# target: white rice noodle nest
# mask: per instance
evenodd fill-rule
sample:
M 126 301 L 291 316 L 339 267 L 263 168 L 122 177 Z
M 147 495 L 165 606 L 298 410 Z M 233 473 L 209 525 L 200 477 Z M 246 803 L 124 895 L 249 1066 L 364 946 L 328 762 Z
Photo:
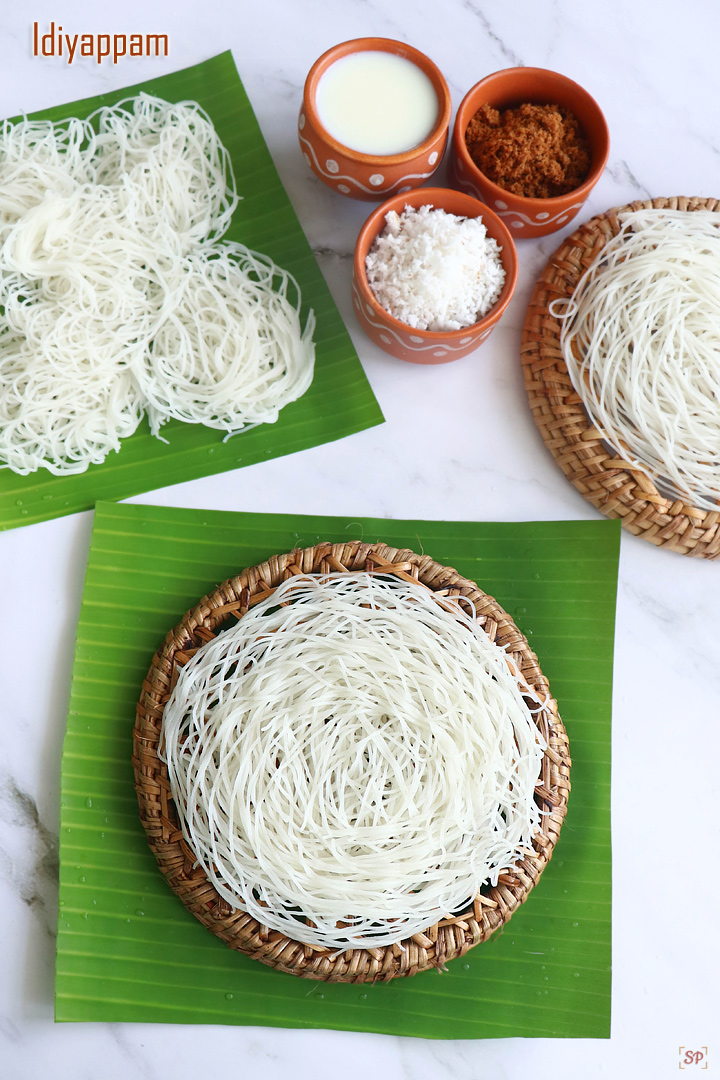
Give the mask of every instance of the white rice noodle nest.
M 571 379 L 593 423 L 617 454 L 634 468 L 648 476 L 665 496 L 713 512 L 720 507 L 720 212 L 705 210 L 644 209 L 620 214 L 621 231 L 609 241 L 579 281 L 569 303 L 555 300 L 550 309 L 562 321 L 561 346 Z
M 143 94 L 95 113 L 86 121 L 4 123 L 0 132 L 0 464 L 24 475 L 42 467 L 55 474 L 77 473 L 102 460 L 134 432 L 147 410 L 153 435 L 171 418 L 201 423 L 232 435 L 250 424 L 276 421 L 279 409 L 305 392 L 313 378 L 312 311 L 301 328 L 299 290 L 293 278 L 266 257 L 221 241 L 238 201 L 228 153 L 203 110 L 194 102 L 173 104 Z
M 238 200 L 229 154 L 219 138 L 210 119 L 196 102 L 183 102 L 176 105 L 142 94 L 97 111 L 87 119 L 94 129 L 88 150 L 95 184 L 119 187 L 128 212 L 132 212 L 137 226 L 148 239 L 160 238 L 176 245 L 182 254 L 219 239 L 227 231 Z
M 75 118 L 56 125 L 50 121 L 23 121 L 19 123 L 4 121 L 0 127 L 0 243 L 4 241 L 10 228 L 32 207 L 43 201 L 48 192 L 63 195 L 70 194 L 78 183 L 82 184 L 90 180 L 86 156 L 82 151 L 88 132 L 86 122 Z
M 233 243 L 210 246 L 185 258 L 175 301 L 139 365 L 139 381 L 148 404 L 149 423 L 154 434 L 170 419 L 203 424 L 234 434 L 243 428 L 276 421 L 281 407 L 304 394 L 313 379 L 313 313 L 302 330 L 297 290 L 290 276 L 266 257 Z
M 422 585 L 361 573 L 292 577 L 211 642 L 201 647 L 183 668 L 164 711 L 161 744 L 184 837 L 216 889 L 229 904 L 295 940 L 332 949 L 380 947 L 398 942 L 467 907 L 484 883 L 496 884 L 499 873 L 529 852 L 541 815 L 534 798 L 545 745 L 532 715 L 545 705 L 524 682 L 503 649 L 492 642 L 459 601 L 438 600 Z

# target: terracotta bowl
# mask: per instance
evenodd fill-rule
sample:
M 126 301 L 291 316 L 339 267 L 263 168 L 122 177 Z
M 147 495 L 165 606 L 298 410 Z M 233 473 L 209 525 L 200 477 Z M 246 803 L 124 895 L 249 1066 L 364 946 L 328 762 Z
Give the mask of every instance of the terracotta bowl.
M 521 67 L 501 70 L 484 78 L 467 93 L 458 110 L 455 122 L 452 143 L 451 182 L 460 189 L 484 201 L 502 217 L 513 235 L 520 238 L 542 236 L 557 231 L 575 217 L 603 172 L 609 155 L 609 133 L 604 116 L 594 99 L 579 85 L 563 75 L 545 69 Z M 465 133 L 470 121 L 481 105 L 487 104 L 500 109 L 524 104 L 554 104 L 568 108 L 577 118 L 590 144 L 591 166 L 586 179 L 579 187 L 565 195 L 551 198 L 531 198 L 515 195 L 505 190 L 486 177 L 472 160 L 465 142 Z
M 442 364 L 469 355 L 487 338 L 507 307 L 516 286 L 518 274 L 517 254 L 513 240 L 506 226 L 494 212 L 474 198 L 462 192 L 444 188 L 423 188 L 391 197 L 370 215 L 360 232 L 355 246 L 353 276 L 353 304 L 360 325 L 374 344 L 396 358 L 418 364 Z M 488 233 L 499 244 L 506 278 L 501 294 L 487 315 L 471 326 L 460 330 L 443 332 L 419 330 L 409 326 L 390 315 L 377 301 L 368 283 L 365 268 L 366 257 L 375 239 L 385 226 L 385 216 L 390 211 L 402 212 L 407 205 L 417 209 L 427 204 L 457 215 L 482 218 Z
M 447 84 L 441 72 L 427 56 L 402 42 L 383 38 L 361 38 L 339 44 L 324 53 L 315 63 L 307 76 L 298 123 L 299 142 L 306 161 L 316 176 L 335 191 L 352 198 L 376 202 L 398 192 L 404 192 L 420 186 L 435 172 L 441 161 L 447 144 L 451 111 L 451 98 Z M 424 141 L 406 152 L 389 156 L 375 156 L 355 151 L 343 145 L 331 136 L 320 121 L 315 101 L 318 84 L 322 76 L 333 63 L 345 56 L 364 51 L 378 51 L 391 53 L 412 61 L 431 81 L 438 97 L 438 116 L 434 128 Z

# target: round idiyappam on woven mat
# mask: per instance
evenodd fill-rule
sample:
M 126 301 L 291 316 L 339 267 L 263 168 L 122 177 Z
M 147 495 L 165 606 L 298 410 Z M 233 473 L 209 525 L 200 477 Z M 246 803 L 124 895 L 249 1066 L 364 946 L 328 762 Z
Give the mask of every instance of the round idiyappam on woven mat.
M 499 605 L 472 582 L 426 556 L 380 544 L 324 544 L 274 557 L 228 580 L 199 602 L 168 635 L 153 659 L 138 704 L 133 743 L 133 765 L 141 819 L 150 846 L 169 885 L 192 914 L 231 947 L 280 970 L 313 979 L 351 982 L 382 981 L 445 965 L 497 931 L 527 897 L 552 854 L 568 805 L 570 760 L 567 737 L 546 680 L 526 639 Z M 394 943 L 374 947 L 372 926 L 365 947 L 329 947 L 306 940 L 319 931 L 314 923 L 290 912 L 290 925 L 297 925 L 296 937 L 267 925 L 238 905 L 231 904 L 214 885 L 215 865 L 207 870 L 183 834 L 185 819 L 173 798 L 163 718 L 183 669 L 202 646 L 221 642 L 224 631 L 229 639 L 250 609 L 278 612 L 271 599 L 286 581 L 314 583 L 329 575 L 344 588 L 347 579 L 360 580 L 369 574 L 375 580 L 436 597 L 430 607 L 461 609 L 474 626 L 464 631 L 492 641 L 521 690 L 521 700 L 540 748 L 530 782 L 534 836 L 509 865 L 501 864 L 496 885 L 487 884 L 451 912 Z M 368 672 L 367 685 L 383 680 L 379 667 Z M 226 669 L 231 679 L 238 666 L 231 661 Z M 200 771 L 213 766 L 208 754 Z M 221 669 L 214 664 L 213 679 Z M 326 740 L 318 743 L 322 755 Z
M 624 529 L 656 545 L 687 555 L 710 559 L 720 558 L 720 511 L 703 510 L 679 498 L 667 498 L 647 475 L 615 453 L 591 421 L 571 381 L 560 341 L 563 321 L 550 310 L 554 300 L 569 300 L 582 276 L 610 240 L 620 232 L 619 214 L 644 209 L 666 209 L 688 211 L 720 209 L 720 200 L 676 197 L 633 202 L 595 217 L 567 237 L 551 257 L 535 285 L 525 319 L 521 351 L 524 380 L 532 413 L 545 443 L 563 472 L 584 498 L 609 518 L 619 518 Z

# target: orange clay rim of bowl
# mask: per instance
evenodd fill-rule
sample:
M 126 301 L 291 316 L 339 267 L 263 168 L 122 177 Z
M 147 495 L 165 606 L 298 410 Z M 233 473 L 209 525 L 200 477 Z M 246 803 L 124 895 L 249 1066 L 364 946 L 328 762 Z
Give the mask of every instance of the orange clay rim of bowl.
M 502 200 L 509 198 L 517 201 L 517 205 L 542 205 L 552 209 L 570 201 L 584 200 L 598 181 L 607 163 L 610 146 L 609 130 L 603 113 L 596 101 L 582 86 L 566 76 L 548 69 L 525 67 L 517 67 L 499 70 L 483 78 L 466 93 L 457 111 L 453 135 L 453 148 L 470 175 L 476 175 L 493 195 Z M 517 195 L 498 185 L 484 174 L 471 157 L 465 141 L 465 133 L 472 117 L 481 105 L 486 103 L 498 108 L 511 108 L 526 103 L 565 105 L 575 114 L 591 147 L 591 167 L 582 184 L 563 195 L 544 198 Z M 480 93 L 481 89 L 488 89 L 488 97 L 483 97 Z
M 413 47 L 393 39 L 369 37 L 349 40 L 335 45 L 319 57 L 310 70 L 306 79 L 303 96 L 303 106 L 312 126 L 322 133 L 323 140 L 339 154 L 360 164 L 380 162 L 387 164 L 403 164 L 413 160 L 425 150 L 430 148 L 449 126 L 452 106 L 450 91 L 442 72 L 426 55 Z M 425 140 L 408 150 L 396 155 L 371 155 L 356 151 L 333 138 L 321 122 L 315 103 L 317 87 L 322 76 L 332 64 L 345 56 L 364 51 L 380 51 L 398 55 L 411 61 L 430 78 L 438 99 L 438 115 L 435 125 Z
M 389 198 L 372 212 L 361 229 L 356 242 L 354 256 L 354 276 L 362 297 L 390 327 L 405 333 L 414 328 L 394 317 L 378 301 L 368 283 L 365 265 L 365 259 L 374 241 L 383 229 L 387 212 L 394 211 L 401 212 L 407 205 L 416 209 L 426 204 L 453 214 L 470 217 L 481 217 L 488 228 L 488 235 L 495 239 L 501 248 L 501 259 L 506 275 L 500 295 L 489 311 L 475 323 L 457 330 L 444 331 L 414 330 L 428 341 L 440 345 L 455 336 L 463 336 L 477 332 L 479 328 L 494 326 L 508 306 L 516 287 L 518 276 L 518 258 L 514 240 L 506 225 L 492 209 L 466 193 L 454 189 L 421 187 Z

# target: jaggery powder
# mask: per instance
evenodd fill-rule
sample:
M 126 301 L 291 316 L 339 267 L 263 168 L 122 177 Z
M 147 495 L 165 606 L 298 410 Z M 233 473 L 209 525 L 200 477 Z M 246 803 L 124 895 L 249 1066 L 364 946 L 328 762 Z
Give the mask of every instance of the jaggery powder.
M 574 114 L 567 109 L 553 104 L 541 105 L 527 103 L 501 111 L 487 104 L 481 106 L 469 123 L 465 137 L 470 156 L 481 171 L 498 186 L 516 195 L 534 198 L 547 198 L 565 194 L 580 186 L 591 167 L 589 145 Z

